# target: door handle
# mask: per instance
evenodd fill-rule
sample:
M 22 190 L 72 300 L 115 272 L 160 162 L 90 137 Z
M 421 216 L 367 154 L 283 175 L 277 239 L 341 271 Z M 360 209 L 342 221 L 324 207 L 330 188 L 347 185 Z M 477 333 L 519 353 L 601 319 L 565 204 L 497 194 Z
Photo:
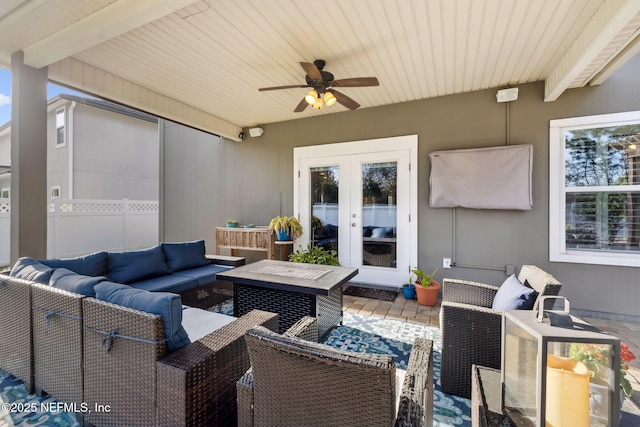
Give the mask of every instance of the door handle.
M 351 225 L 352 227 L 356 227 L 357 225 L 354 221 Z

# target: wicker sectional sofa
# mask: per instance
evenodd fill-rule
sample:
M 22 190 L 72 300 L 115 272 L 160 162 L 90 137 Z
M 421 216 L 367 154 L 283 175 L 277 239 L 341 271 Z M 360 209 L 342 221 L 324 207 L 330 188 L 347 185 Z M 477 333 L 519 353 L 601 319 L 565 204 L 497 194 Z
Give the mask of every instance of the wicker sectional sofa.
M 135 285 L 140 282 L 149 284 L 153 277 L 147 277 L 127 285 L 107 280 L 117 278 L 107 269 L 106 277 L 70 273 L 72 267 L 82 273 L 94 273 L 97 256 L 93 255 L 80 259 L 39 261 L 23 259 L 13 267 L 12 276 L 0 274 L 0 368 L 23 380 L 27 389 L 53 395 L 57 400 L 87 407 L 92 410 L 76 412 L 79 420 L 92 425 L 234 425 L 236 416 L 235 383 L 250 365 L 243 334 L 253 326 L 262 325 L 270 329 L 277 329 L 277 315 L 257 310 L 237 318 L 181 305 L 180 295 L 165 291 L 151 292 Z M 211 283 L 213 269 L 198 278 L 186 276 L 195 290 L 203 283 Z M 136 266 L 143 264 L 139 253 L 132 256 Z M 185 280 L 178 279 L 177 289 L 185 290 Z M 186 269 L 204 272 L 206 265 Z M 159 286 L 166 286 L 167 280 L 158 280 Z M 197 245 L 184 245 L 188 252 Z M 142 265 L 149 271 L 158 267 Z M 109 410 L 95 411 L 98 406 Z

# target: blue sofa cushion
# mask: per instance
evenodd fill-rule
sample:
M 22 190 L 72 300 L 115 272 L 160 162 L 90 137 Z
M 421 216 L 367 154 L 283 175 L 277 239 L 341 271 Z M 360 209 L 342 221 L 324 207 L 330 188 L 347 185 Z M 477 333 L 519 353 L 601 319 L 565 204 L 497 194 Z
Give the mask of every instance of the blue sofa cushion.
M 213 264 L 208 265 L 204 266 L 187 270 L 180 271 L 173 274 L 173 276 L 188 277 L 197 280 L 197 285 L 200 286 L 206 285 L 212 283 L 216 281 L 216 275 L 218 272 L 225 271 L 229 269 L 229 267 L 221 266 Z
M 237 320 L 235 317 L 223 314 L 192 307 L 183 306 L 182 321 L 183 326 L 188 335 L 191 342 L 196 341 L 203 337 L 220 328 Z
M 151 278 L 169 274 L 169 270 L 165 260 L 164 253 L 160 245 L 148 249 L 135 251 L 117 252 L 112 252 L 108 253 L 107 262 L 107 277 L 114 282 L 127 284 Z
M 78 274 L 88 276 L 104 276 L 107 272 L 107 252 L 97 252 L 85 256 L 68 259 L 60 259 L 40 260 L 41 263 L 52 268 L 64 268 L 72 271 Z
M 56 268 L 53 272 L 49 281 L 49 285 L 53 287 L 72 292 L 91 297 L 95 297 L 94 286 L 107 279 L 103 276 L 99 276 L 95 277 L 77 274 L 73 271 L 63 268 Z
M 96 298 L 102 300 L 122 306 L 162 316 L 164 335 L 167 340 L 167 349 L 169 353 L 190 344 L 190 340 L 182 325 L 182 306 L 180 296 L 176 294 L 163 292 L 149 292 L 141 289 L 137 289 L 122 284 L 103 281 L 95 286 Z
M 39 283 L 48 284 L 52 273 L 53 269 L 30 257 L 22 257 L 16 262 L 11 270 L 10 276 L 21 279 L 30 280 Z
M 537 297 L 537 292 L 533 289 L 521 283 L 515 275 L 510 275 L 499 288 L 493 300 L 492 308 L 496 310 L 517 310 L 532 309 Z
M 134 288 L 146 290 L 152 292 L 160 291 L 178 293 L 197 287 L 197 279 L 169 274 L 168 275 L 131 283 L 130 286 Z
M 209 262 L 205 256 L 205 243 L 203 239 L 198 241 L 177 243 L 163 243 L 162 246 L 164 251 L 166 262 L 169 268 L 170 272 L 174 272 L 202 266 L 209 264 Z

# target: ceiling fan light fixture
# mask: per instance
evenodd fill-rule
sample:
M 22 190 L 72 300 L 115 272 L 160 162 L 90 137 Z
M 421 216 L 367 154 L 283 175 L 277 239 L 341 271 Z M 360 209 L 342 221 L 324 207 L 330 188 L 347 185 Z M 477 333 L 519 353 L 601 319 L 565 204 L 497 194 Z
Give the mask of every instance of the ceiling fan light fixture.
M 324 101 L 327 107 L 329 107 L 336 103 L 337 99 L 336 98 L 331 92 L 327 91 L 324 95 Z
M 308 104 L 313 106 L 316 101 L 318 98 L 318 94 L 315 89 L 314 91 L 313 89 L 305 96 L 305 100 Z
M 312 108 L 317 109 L 322 109 L 323 107 L 323 102 L 321 97 L 318 97 L 312 106 Z

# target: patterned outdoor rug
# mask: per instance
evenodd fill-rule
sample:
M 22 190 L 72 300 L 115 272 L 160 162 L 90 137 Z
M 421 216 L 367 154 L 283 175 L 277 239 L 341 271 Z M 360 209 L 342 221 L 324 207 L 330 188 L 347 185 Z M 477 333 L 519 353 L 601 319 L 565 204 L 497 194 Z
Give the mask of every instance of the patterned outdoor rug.
M 348 286 L 343 291 L 344 295 L 359 297 L 363 297 L 372 299 L 376 299 L 386 301 L 394 301 L 397 296 L 398 292 L 394 291 L 382 290 L 357 286 Z
M 470 401 L 445 394 L 439 389 L 441 336 L 438 328 L 418 324 L 349 313 L 345 313 L 343 324 L 331 330 L 325 338 L 324 343 L 348 351 L 395 355 L 398 369 L 406 369 L 414 338 L 421 337 L 434 340 L 434 426 L 470 426 Z M 51 413 L 44 410 L 48 402 L 55 402 L 52 397 L 44 398 L 34 395 L 29 395 L 21 382 L 0 369 L 0 427 L 11 426 L 39 426 L 62 427 L 78 426 L 74 415 L 64 412 Z M 227 314 L 233 312 L 233 302 L 229 300 L 211 309 Z M 26 408 L 38 408 L 38 411 L 14 412 L 6 411 L 3 403 L 14 403 L 15 409 L 19 406 Z M 39 405 L 43 401 L 45 405 Z

